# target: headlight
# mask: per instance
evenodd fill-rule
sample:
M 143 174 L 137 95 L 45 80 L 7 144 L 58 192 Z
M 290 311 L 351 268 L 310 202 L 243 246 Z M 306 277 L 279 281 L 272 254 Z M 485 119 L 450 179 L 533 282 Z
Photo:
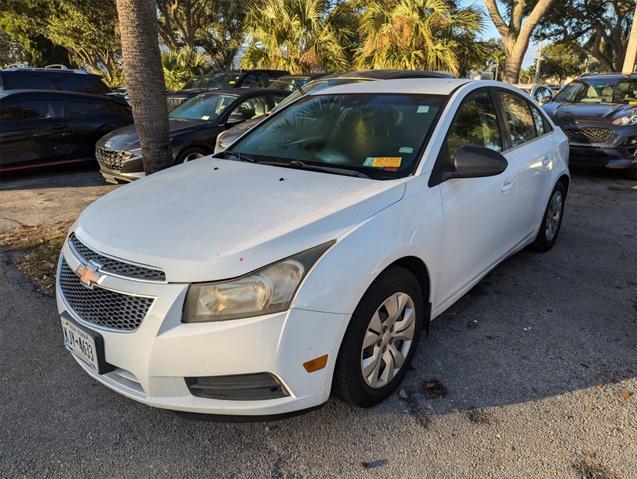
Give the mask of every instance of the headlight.
M 131 150 L 128 150 L 127 152 L 129 156 L 129 159 L 133 159 L 136 158 L 141 157 L 141 148 L 142 147 Z
M 306 274 L 320 257 L 335 241 L 330 241 L 235 279 L 211 283 L 192 284 L 189 288 L 185 303 L 183 321 L 187 323 L 227 320 L 275 313 L 288 309 L 296 291 Z
M 626 115 L 616 119 L 612 121 L 612 125 L 620 126 L 637 125 L 637 113 L 633 113 L 633 114 Z

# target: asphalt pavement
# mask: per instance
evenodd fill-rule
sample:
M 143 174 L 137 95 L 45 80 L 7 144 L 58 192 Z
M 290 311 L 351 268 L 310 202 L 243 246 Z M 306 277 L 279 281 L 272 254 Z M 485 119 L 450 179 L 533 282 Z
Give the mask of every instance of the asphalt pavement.
M 0 249 L 0 477 L 167 477 L 303 478 L 308 477 L 510 478 L 637 478 L 637 221 L 637 190 L 632 183 L 612 175 L 587 174 L 574 176 L 561 235 L 555 248 L 546 254 L 522 252 L 507 260 L 432 324 L 429 338 L 423 339 L 402 391 L 374 409 L 354 409 L 333 398 L 322 408 L 295 418 L 270 423 L 223 423 L 194 420 L 127 400 L 90 379 L 64 349 L 53 298 L 38 293 Z M 108 190 L 93 171 L 81 171 L 59 176 L 3 180 L 0 189 L 0 216 L 30 224 L 74 215 L 87 200 L 81 193 L 96 196 Z M 34 202 L 45 198 L 58 205 L 44 214 Z M 83 186 L 73 187 L 73 174 Z M 23 205 L 6 203 L 10 197 Z

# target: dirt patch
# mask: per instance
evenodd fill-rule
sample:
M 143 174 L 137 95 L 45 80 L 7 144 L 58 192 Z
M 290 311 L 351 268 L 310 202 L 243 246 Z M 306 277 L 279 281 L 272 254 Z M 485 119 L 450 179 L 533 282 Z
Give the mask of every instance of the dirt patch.
M 53 225 L 41 226 L 19 226 L 14 230 L 0 234 L 0 246 L 8 251 L 12 260 L 16 265 L 35 285 L 37 289 L 47 294 L 53 294 L 55 287 L 55 276 L 58 257 L 67 233 L 73 221 L 64 221 Z

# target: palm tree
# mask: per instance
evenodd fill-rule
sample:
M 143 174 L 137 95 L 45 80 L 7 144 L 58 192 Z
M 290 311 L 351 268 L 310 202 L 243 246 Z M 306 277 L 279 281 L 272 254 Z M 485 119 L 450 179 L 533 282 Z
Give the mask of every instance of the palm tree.
M 124 72 L 135 125 L 139 136 L 143 159 L 144 171 L 149 174 L 172 165 L 173 160 L 169 147 L 168 120 L 164 81 L 158 42 L 155 3 L 151 0 L 116 0 L 121 39 Z
M 270 68 L 287 70 L 293 73 L 307 73 L 321 71 L 343 70 L 348 67 L 344 48 L 341 43 L 342 33 L 334 26 L 338 23 L 335 16 L 339 14 L 340 9 L 332 9 L 330 0 L 266 0 L 262 2 L 256 2 L 248 11 L 246 19 L 246 30 L 249 41 L 243 59 L 243 66 L 251 68 Z
M 206 53 L 185 47 L 177 51 L 172 50 L 161 52 L 161 59 L 166 86 L 166 88 L 173 91 L 181 89 L 188 80 L 197 75 L 201 75 L 210 71 L 213 61 L 211 57 Z
M 506 56 L 504 52 L 498 50 L 494 52 L 491 56 L 491 60 L 495 63 L 495 74 L 494 79 L 497 80 L 499 75 L 501 65 L 505 64 L 506 62 Z
M 365 3 L 360 23 L 359 32 L 363 38 L 357 62 L 358 68 L 390 68 L 446 70 L 458 75 L 460 68 L 459 57 L 462 51 L 466 51 L 470 44 L 475 44 L 475 36 L 483 30 L 484 18 L 475 7 L 457 8 L 454 2 L 447 0 L 373 0 Z

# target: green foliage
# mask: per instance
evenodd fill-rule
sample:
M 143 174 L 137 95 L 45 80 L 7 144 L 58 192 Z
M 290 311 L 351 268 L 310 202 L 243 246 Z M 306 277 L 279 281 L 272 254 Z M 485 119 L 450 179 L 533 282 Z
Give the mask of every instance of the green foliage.
M 330 2 L 326 0 L 265 0 L 262 4 L 254 5 L 249 9 L 246 20 L 246 31 L 249 41 L 243 59 L 243 66 L 250 68 L 271 68 L 287 70 L 293 73 L 304 73 L 320 71 L 338 71 L 348 68 L 346 48 L 341 42 L 350 31 L 340 17 L 342 9 L 330 9 Z
M 536 35 L 536 39 L 545 39 L 552 42 L 566 44 L 579 53 L 594 58 L 602 71 L 621 71 L 622 65 L 635 10 L 635 0 L 557 0 L 550 12 L 542 22 Z
M 103 74 L 106 82 L 112 85 L 122 84 L 122 74 L 120 65 L 121 49 L 117 24 L 117 15 L 114 0 L 60 0 L 54 14 L 48 19 L 47 36 L 55 43 L 66 48 L 73 63 L 84 67 L 94 72 Z
M 564 83 L 566 80 L 584 73 L 585 65 L 585 55 L 577 52 L 567 44 L 559 43 L 554 43 L 542 49 L 542 58 L 539 77 L 544 80 L 555 80 L 559 83 Z
M 158 19 L 158 28 L 161 41 L 172 50 L 178 50 L 185 47 L 190 49 L 201 48 L 206 51 L 211 58 L 216 69 L 230 68 L 233 59 L 243 40 L 244 35 L 243 24 L 248 6 L 252 4 L 253 0 L 155 0 L 159 14 Z
M 205 53 L 186 47 L 178 51 L 166 51 L 161 53 L 162 64 L 166 86 L 167 90 L 180 90 L 188 80 L 195 76 L 209 72 L 212 62 L 212 58 Z
M 443 0 L 408 0 L 386 1 L 375 0 L 367 2 L 362 14 L 359 32 L 364 39 L 355 65 L 360 68 L 390 68 L 446 70 L 458 75 L 463 68 L 461 59 L 476 52 L 479 48 L 475 36 L 483 30 L 484 19 L 481 13 L 474 7 L 459 8 L 454 2 Z

